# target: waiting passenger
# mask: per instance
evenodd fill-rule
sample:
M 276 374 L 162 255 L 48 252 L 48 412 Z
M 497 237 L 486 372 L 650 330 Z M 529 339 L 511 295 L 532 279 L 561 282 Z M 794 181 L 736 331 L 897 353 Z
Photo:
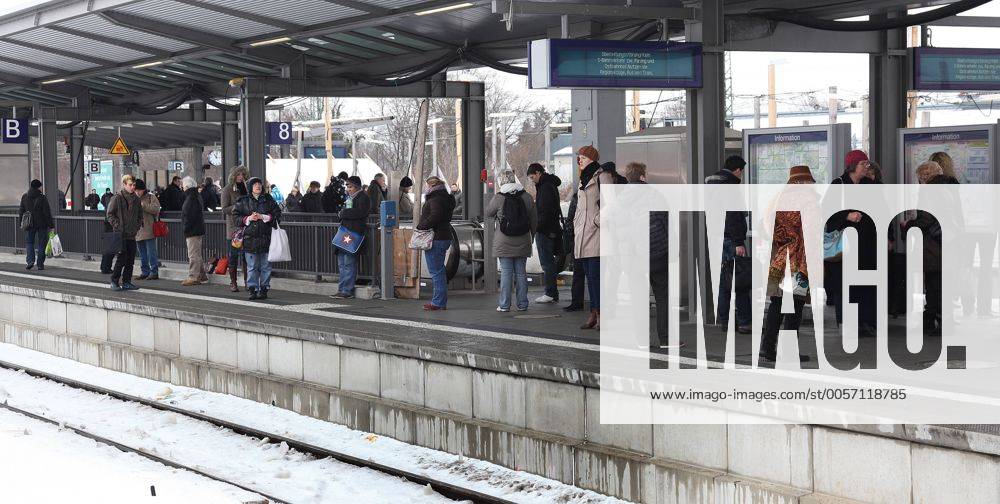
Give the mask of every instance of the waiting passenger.
M 280 206 L 264 189 L 266 184 L 261 178 L 253 177 L 248 182 L 249 194 L 240 199 L 235 208 L 234 213 L 243 229 L 242 247 L 248 266 L 247 288 L 250 293 L 249 300 L 267 300 L 271 274 L 271 265 L 268 259 L 272 230 L 277 227 L 281 214 Z
M 182 179 L 178 176 L 174 176 L 172 179 L 171 184 L 165 189 L 161 198 L 160 199 L 163 211 L 180 211 L 185 198 L 182 187 Z
M 229 176 L 229 183 L 223 191 L 221 198 L 222 213 L 226 229 L 226 237 L 228 248 L 228 271 L 230 279 L 230 292 L 239 292 L 237 281 L 237 271 L 242 262 L 244 285 L 247 285 L 248 269 L 243 249 L 233 246 L 233 240 L 238 230 L 242 227 L 234 213 L 237 202 L 248 194 L 246 183 L 249 176 L 247 168 L 237 165 Z
M 574 223 L 574 251 L 575 261 L 581 261 L 586 278 L 590 300 L 590 315 L 581 329 L 599 329 L 600 314 L 600 185 L 616 183 L 615 163 L 598 164 L 592 156 L 598 156 L 597 149 L 592 146 L 581 147 L 578 157 L 578 166 L 581 171 L 578 193 L 578 203 Z
M 374 177 L 367 190 L 371 206 L 370 213 L 379 213 L 381 202 L 388 198 L 388 193 L 384 174 L 378 172 Z
M 928 160 L 938 164 L 942 170 L 942 175 L 955 179 L 957 184 L 958 178 L 955 170 L 953 158 L 946 152 L 941 151 L 933 153 Z
M 445 310 L 447 306 L 447 275 L 445 269 L 445 256 L 452 243 L 451 221 L 456 204 L 453 196 L 449 194 L 443 180 L 434 175 L 426 180 L 425 200 L 421 208 L 421 216 L 416 226 L 417 230 L 434 230 L 432 247 L 424 252 L 428 270 L 432 279 L 433 291 L 431 302 L 423 306 L 424 310 L 430 311 Z
M 399 185 L 400 193 L 398 203 L 398 216 L 400 220 L 409 220 L 413 218 L 413 202 L 410 196 L 412 192 L 413 182 L 411 178 L 405 175 L 400 181 Z
M 143 225 L 136 234 L 137 249 L 140 257 L 141 273 L 137 280 L 157 280 L 159 263 L 158 259 L 157 242 L 154 232 L 154 224 L 158 218 L 161 206 L 156 196 L 149 192 L 145 183 L 142 179 L 136 179 L 135 184 L 135 193 L 139 200 L 142 210 Z
M 512 288 L 516 283 L 516 307 L 518 311 L 524 311 L 528 309 L 526 261 L 532 254 L 532 238 L 537 229 L 537 213 L 531 199 L 512 171 L 506 170 L 498 176 L 499 191 L 490 202 L 486 210 L 487 217 L 496 217 L 498 225 L 493 241 L 493 254 L 500 260 L 501 274 L 500 291 L 497 312 L 510 312 Z
M 330 182 L 325 189 L 322 197 L 323 205 L 323 209 L 325 213 L 338 214 L 344 207 L 346 200 L 346 193 L 345 186 L 348 179 L 348 174 L 342 170 L 336 177 L 331 177 Z
M 284 202 L 285 204 L 285 212 L 301 213 L 303 211 L 302 202 L 303 197 L 300 192 L 298 186 L 293 186 L 289 193 L 286 197 Z
M 318 181 L 311 181 L 306 194 L 302 196 L 301 203 L 301 211 L 308 213 L 323 213 L 323 204 L 322 195 L 320 191 L 321 186 Z
M 735 298 L 736 333 L 751 334 L 751 315 L 750 270 L 747 249 L 745 241 L 748 229 L 747 220 L 748 212 L 727 211 L 725 221 L 721 271 L 720 276 L 720 288 L 718 296 L 717 322 L 724 331 L 728 331 L 728 318 L 730 314 L 731 290 L 736 276 L 735 284 L 741 287 L 736 289 Z M 741 184 L 746 162 L 741 156 L 733 155 L 725 160 L 724 168 L 705 180 L 705 184 Z
M 537 215 L 538 225 L 536 240 L 536 245 L 539 256 L 539 262 L 543 271 L 543 283 L 545 291 L 543 295 L 535 299 L 535 303 L 552 303 L 559 301 L 559 292 L 556 284 L 558 273 L 556 262 L 556 257 L 562 248 L 562 240 L 563 230 L 561 226 L 562 218 L 559 190 L 562 181 L 558 176 L 546 172 L 543 166 L 538 163 L 532 163 L 527 170 L 528 177 L 534 182 L 536 190 L 534 203 Z
M 202 189 L 201 194 L 204 204 L 205 210 L 214 210 L 220 206 L 221 201 L 220 192 L 218 188 L 211 177 L 205 177 L 204 182 L 201 188 Z
M 122 178 L 122 190 L 110 199 L 107 211 L 107 221 L 113 231 L 121 234 L 122 246 L 115 259 L 110 284 L 112 291 L 139 290 L 131 281 L 137 248 L 136 241 L 136 236 L 143 223 L 141 206 L 138 198 L 135 194 L 135 176 L 125 174 Z
M 114 195 L 111 188 L 106 188 L 105 193 L 101 197 L 100 202 L 105 211 L 108 207 L 108 206 L 111 199 Z
M 192 286 L 207 283 L 208 279 L 204 267 L 202 244 L 205 233 L 204 202 L 194 179 L 190 177 L 185 177 L 182 182 L 186 197 L 182 207 L 182 224 L 187 247 L 187 253 L 189 265 L 189 276 L 180 284 L 184 286 Z
M 100 198 L 95 189 L 91 189 L 91 191 L 85 199 L 84 202 L 85 207 L 90 210 L 98 210 L 101 202 Z
M 48 231 L 55 228 L 49 203 L 41 190 L 42 182 L 36 179 L 30 182 L 28 191 L 21 197 L 18 215 L 18 222 L 26 234 L 26 269 L 30 270 L 37 265 L 38 270 L 44 270 L 45 252 L 48 241 Z
M 349 230 L 364 236 L 366 232 L 368 215 L 371 207 L 369 197 L 363 190 L 363 184 L 359 176 L 352 176 L 347 179 L 346 186 L 347 198 L 343 208 L 340 212 L 340 225 L 345 227 Z M 358 257 L 367 245 L 363 241 L 356 253 L 351 253 L 341 248 L 337 248 L 339 282 L 338 293 L 330 297 L 338 299 L 354 298 L 358 264 Z

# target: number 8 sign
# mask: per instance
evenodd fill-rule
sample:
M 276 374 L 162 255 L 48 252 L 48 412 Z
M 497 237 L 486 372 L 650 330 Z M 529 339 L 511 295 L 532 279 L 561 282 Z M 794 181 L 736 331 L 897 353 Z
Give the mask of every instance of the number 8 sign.
M 267 122 L 267 143 L 273 145 L 287 145 L 293 143 L 292 138 L 292 122 Z

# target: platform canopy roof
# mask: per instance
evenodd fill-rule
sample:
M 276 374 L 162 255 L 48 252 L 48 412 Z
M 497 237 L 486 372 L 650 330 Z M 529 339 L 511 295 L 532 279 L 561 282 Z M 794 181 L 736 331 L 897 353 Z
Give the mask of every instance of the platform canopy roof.
M 681 12 L 692 2 L 649 0 L 591 0 L 514 2 L 515 17 L 508 29 L 491 0 L 53 0 L 0 17 L 0 105 L 62 105 L 88 93 L 95 100 L 121 100 L 164 92 L 193 84 L 219 84 L 240 76 L 282 76 L 282 67 L 298 61 L 308 77 L 325 78 L 356 75 L 383 76 L 418 71 L 463 47 L 471 47 L 497 61 L 514 61 L 525 57 L 525 41 L 550 36 L 560 22 L 556 9 L 571 14 L 571 22 L 592 21 L 600 24 L 599 38 L 618 39 L 649 23 L 659 8 Z M 941 1 L 873 0 L 869 1 L 817 0 L 725 0 L 726 14 L 740 15 L 768 9 L 787 9 L 832 19 L 905 6 L 930 5 Z M 683 20 L 671 21 L 670 30 L 683 31 Z M 502 8 L 510 9 L 509 1 L 499 0 Z M 528 2 L 542 9 L 523 9 Z

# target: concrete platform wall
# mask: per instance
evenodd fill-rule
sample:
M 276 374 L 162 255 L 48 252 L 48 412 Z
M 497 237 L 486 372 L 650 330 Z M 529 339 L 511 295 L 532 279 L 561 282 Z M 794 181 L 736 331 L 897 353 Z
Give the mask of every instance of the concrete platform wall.
M 227 320 L 64 294 L 0 286 L 0 321 L 3 341 L 97 366 L 185 386 L 236 395 L 410 443 L 486 460 L 629 500 L 653 503 L 753 503 L 934 502 L 1000 502 L 1000 457 L 835 428 L 793 425 L 690 425 L 616 426 L 599 424 L 599 390 L 581 385 L 475 368 L 467 362 L 450 363 L 393 353 L 388 349 L 347 347 L 341 337 L 312 341 L 230 327 Z

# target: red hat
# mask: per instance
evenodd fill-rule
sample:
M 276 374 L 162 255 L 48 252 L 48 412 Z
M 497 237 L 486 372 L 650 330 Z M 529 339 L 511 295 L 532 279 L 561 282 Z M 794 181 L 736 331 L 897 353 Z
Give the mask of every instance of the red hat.
M 845 161 L 845 168 L 849 169 L 853 168 L 862 161 L 868 161 L 869 159 L 867 155 L 864 151 L 860 150 L 853 150 L 846 154 Z
M 578 150 L 578 154 L 584 156 L 588 158 L 592 161 L 597 162 L 600 160 L 599 152 L 596 148 L 591 145 L 587 145 L 582 147 Z

